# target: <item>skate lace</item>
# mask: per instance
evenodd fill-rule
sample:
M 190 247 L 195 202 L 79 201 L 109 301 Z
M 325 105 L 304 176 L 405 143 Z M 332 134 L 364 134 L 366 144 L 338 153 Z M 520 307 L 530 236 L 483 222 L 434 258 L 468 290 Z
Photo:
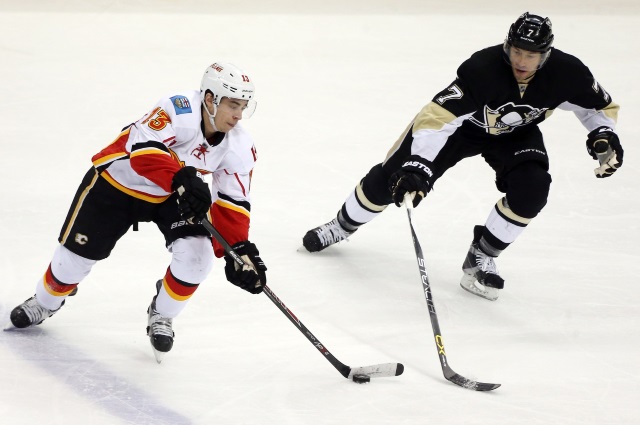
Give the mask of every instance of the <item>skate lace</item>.
M 321 226 L 316 232 L 322 244 L 325 246 L 347 239 L 349 235 L 339 224 L 336 219 L 332 220 L 332 221 Z
M 49 317 L 52 313 L 52 311 L 40 305 L 35 298 L 31 298 L 25 302 L 22 308 L 32 324 L 36 324 L 40 322 Z
M 479 269 L 487 273 L 496 274 L 497 276 L 498 271 L 495 263 L 493 257 L 488 256 L 478 250 L 478 254 L 476 256 L 476 263 Z
M 172 319 L 168 318 L 162 316 L 154 310 L 150 320 L 151 335 L 163 335 L 173 337 L 172 324 Z

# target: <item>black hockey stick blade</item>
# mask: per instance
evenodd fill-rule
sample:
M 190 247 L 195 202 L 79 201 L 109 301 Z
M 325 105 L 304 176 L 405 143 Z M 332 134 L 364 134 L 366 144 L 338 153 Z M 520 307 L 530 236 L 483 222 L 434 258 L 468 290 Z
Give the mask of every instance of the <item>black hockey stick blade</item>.
M 318 350 L 338 371 L 342 376 L 348 379 L 352 379 L 354 375 L 366 375 L 370 377 L 385 377 L 398 376 L 402 374 L 404 370 L 404 366 L 400 363 L 388 363 L 352 368 L 339 361 L 311 332 L 279 298 L 275 294 L 266 284 L 262 290 L 267 296 L 278 308 Z M 223 247 L 226 253 L 231 256 L 236 263 L 242 267 L 245 263 L 224 238 L 206 218 L 200 222 L 209 232 Z
M 449 381 L 464 388 L 477 391 L 490 391 L 495 389 L 501 386 L 501 384 L 485 383 L 471 380 L 464 377 L 452 371 L 454 375 L 448 376 L 445 373 L 445 378 Z
M 406 208 L 419 270 L 421 277 L 424 293 L 428 308 L 435 341 L 444 377 L 449 381 L 464 388 L 477 391 L 490 391 L 500 387 L 501 384 L 483 383 L 466 378 L 453 371 L 449 365 L 447 358 L 435 308 L 429 280 L 426 269 L 426 264 L 423 253 L 412 223 L 412 219 L 411 215 L 413 207 L 412 200 L 408 192 L 404 198 L 404 203 Z

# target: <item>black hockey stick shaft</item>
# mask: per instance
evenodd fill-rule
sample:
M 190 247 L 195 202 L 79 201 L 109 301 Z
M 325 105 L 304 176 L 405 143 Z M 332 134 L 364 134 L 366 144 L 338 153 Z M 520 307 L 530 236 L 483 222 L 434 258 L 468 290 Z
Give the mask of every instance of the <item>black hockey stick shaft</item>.
M 405 194 L 404 201 L 406 208 L 414 246 L 423 288 L 424 295 L 427 303 L 431 323 L 436 346 L 440 362 L 444 377 L 451 382 L 462 387 L 478 391 L 490 391 L 499 387 L 499 384 L 484 383 L 468 379 L 454 372 L 449 365 L 446 354 L 442 336 L 432 294 L 431 287 L 426 269 L 426 264 L 423 253 L 412 223 L 412 213 L 413 207 L 412 200 L 409 194 Z
M 267 285 L 264 285 L 263 291 L 267 296 L 278 308 L 296 327 L 340 373 L 344 378 L 352 378 L 354 374 L 365 374 L 371 376 L 396 376 L 402 374 L 404 368 L 402 364 L 398 363 L 390 363 L 354 368 L 349 367 L 338 360 L 312 333 L 282 301 L 276 295 Z M 241 267 L 245 265 L 244 261 L 233 249 L 230 245 L 211 223 L 206 218 L 200 222 L 223 247 L 226 253 Z

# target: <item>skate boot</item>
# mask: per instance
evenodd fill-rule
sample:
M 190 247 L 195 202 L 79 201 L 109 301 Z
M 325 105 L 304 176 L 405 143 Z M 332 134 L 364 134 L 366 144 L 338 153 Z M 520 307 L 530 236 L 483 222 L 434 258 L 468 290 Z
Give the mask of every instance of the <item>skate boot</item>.
M 492 301 L 497 300 L 499 290 L 504 287 L 504 279 L 501 278 L 494 262 L 494 257 L 490 256 L 480 249 L 479 242 L 484 226 L 476 226 L 474 229 L 474 239 L 470 247 L 462 267 L 464 273 L 460 283 L 460 287 L 473 294 Z
M 172 319 L 160 315 L 156 310 L 156 296 L 154 296 L 152 302 L 148 308 L 148 319 L 147 334 L 150 338 L 151 345 L 152 345 L 157 362 L 160 364 L 165 354 L 171 350 L 173 345 L 174 333 L 172 329 Z M 162 284 L 161 280 L 156 283 L 158 290 Z
M 345 240 L 355 232 L 346 230 L 335 217 L 332 221 L 308 231 L 303 238 L 303 246 L 310 252 L 318 252 L 340 241 Z
M 35 296 L 33 296 L 12 310 L 10 317 L 11 322 L 15 328 L 25 328 L 41 324 L 44 320 L 50 317 L 54 314 L 64 305 L 64 300 L 58 309 L 54 310 L 50 310 L 40 305 Z

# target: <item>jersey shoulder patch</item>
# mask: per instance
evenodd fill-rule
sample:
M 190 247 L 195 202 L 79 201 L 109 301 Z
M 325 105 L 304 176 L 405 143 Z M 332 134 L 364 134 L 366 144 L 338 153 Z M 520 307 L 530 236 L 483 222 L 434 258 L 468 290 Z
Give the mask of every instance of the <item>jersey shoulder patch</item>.
M 188 113 L 192 113 L 191 104 L 188 98 L 181 95 L 177 95 L 170 98 L 175 110 L 177 116 L 178 115 Z

